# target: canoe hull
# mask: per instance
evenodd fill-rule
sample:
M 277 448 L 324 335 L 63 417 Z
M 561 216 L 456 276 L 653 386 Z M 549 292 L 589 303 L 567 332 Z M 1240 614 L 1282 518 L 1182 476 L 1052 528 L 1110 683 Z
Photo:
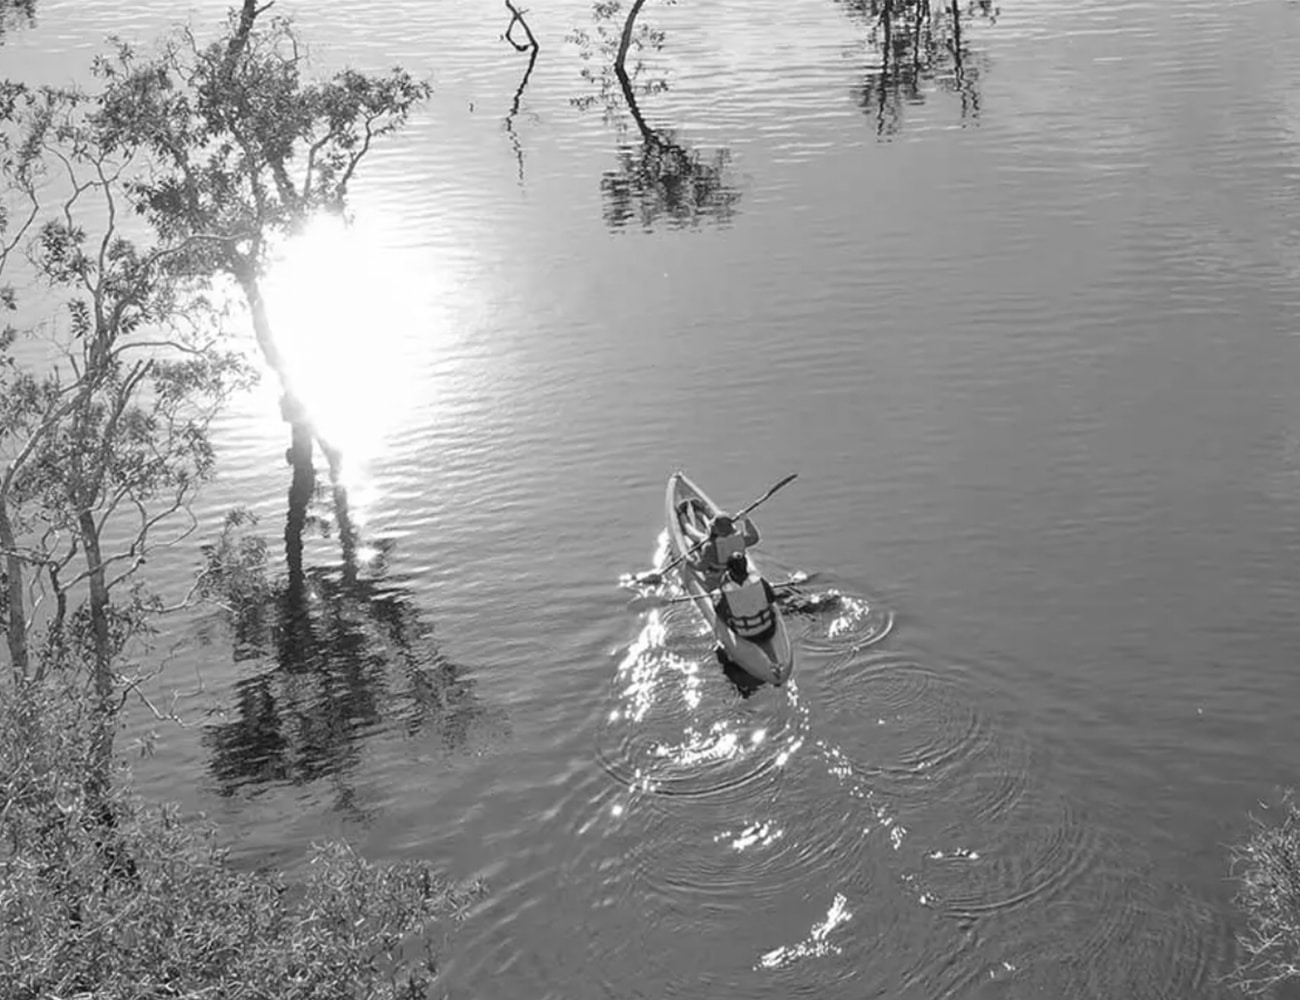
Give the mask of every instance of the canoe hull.
M 715 597 L 710 593 L 705 577 L 691 557 L 680 562 L 679 573 L 684 589 L 711 627 L 724 654 L 746 673 L 758 680 L 780 687 L 794 673 L 796 660 L 784 618 L 777 606 L 772 607 L 777 625 L 771 637 L 759 644 L 736 635 L 718 616 L 714 608 Z M 700 488 L 680 471 L 669 477 L 665 501 L 670 553 L 671 558 L 683 556 L 707 528 L 708 518 L 722 511 Z M 762 573 L 752 552 L 748 554 L 751 567 Z M 688 505 L 686 512 L 681 511 L 684 503 Z

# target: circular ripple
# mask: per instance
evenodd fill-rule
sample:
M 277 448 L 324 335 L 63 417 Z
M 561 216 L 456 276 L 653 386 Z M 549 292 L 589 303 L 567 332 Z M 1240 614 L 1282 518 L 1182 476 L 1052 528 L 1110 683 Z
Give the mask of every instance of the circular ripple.
M 1031 904 L 1044 904 L 1084 876 L 1099 860 L 1099 848 L 1092 825 L 1082 823 L 1062 798 L 1033 789 L 1018 796 L 1013 807 L 992 818 L 959 811 L 947 828 L 930 833 L 928 818 L 917 822 L 926 824 L 923 840 L 928 841 L 918 870 L 908 876 L 915 882 L 919 902 L 967 924 Z M 955 807 L 950 798 L 946 808 Z
M 840 692 L 833 710 L 855 717 L 861 737 L 854 746 L 837 750 L 857 771 L 870 774 L 870 786 L 888 820 L 891 845 L 905 860 L 904 882 L 915 901 L 967 925 L 1007 910 L 1047 900 L 1079 878 L 1099 856 L 1091 826 L 1079 820 L 1069 803 L 1034 779 L 1036 771 L 1028 746 L 1013 726 L 999 724 L 994 713 L 981 710 L 986 697 L 967 670 L 957 667 L 938 669 L 894 655 L 864 651 L 842 657 L 827 668 L 828 681 Z
M 891 632 L 894 621 L 892 613 L 871 603 L 866 597 L 833 587 L 818 588 L 806 582 L 781 589 L 781 605 L 791 629 L 797 633 L 805 652 L 838 654 L 861 649 L 878 643 Z
M 709 797 L 739 790 L 759 780 L 774 777 L 807 735 L 808 715 L 794 697 L 782 696 L 751 705 L 739 697 L 716 661 L 711 635 L 689 605 L 653 610 L 646 614 L 641 630 L 622 656 L 612 683 L 612 704 L 601 723 L 597 738 L 597 758 L 607 772 L 624 786 L 642 793 L 667 796 Z
M 1149 997 L 1153 1000 L 1176 1000 L 1203 995 L 1232 952 L 1232 931 L 1224 918 L 1180 890 L 1161 890 L 1152 872 L 1130 864 L 1131 854 L 1112 843 L 1103 857 L 1067 892 L 1047 903 L 1024 910 L 996 923 L 996 932 L 970 935 L 971 947 L 945 968 L 935 963 L 920 976 L 933 996 L 970 996 Z
M 896 798 L 905 799 L 914 794 L 929 797 L 929 783 L 947 767 L 963 763 L 987 751 L 992 737 L 984 720 L 975 712 L 972 694 L 960 673 L 939 671 L 895 654 L 881 654 L 856 650 L 833 661 L 823 669 L 823 681 L 836 695 L 826 709 L 833 729 L 861 734 L 851 749 L 843 746 L 840 750 L 857 765 L 877 776 L 877 782 Z
M 811 715 L 801 698 L 797 677 L 782 689 L 748 701 L 737 693 L 714 660 L 712 637 L 691 605 L 677 605 L 649 612 L 619 660 L 597 739 L 597 755 L 605 771 L 623 787 L 601 809 L 602 815 L 634 820 L 647 836 L 622 850 L 609 890 L 625 901 L 634 885 L 637 906 L 670 915 L 702 934 L 723 927 L 749 926 L 754 906 L 783 907 L 815 885 L 860 901 L 873 881 L 873 859 L 863 844 L 874 825 L 864 804 L 828 779 L 821 749 L 811 740 Z M 783 947 L 802 956 L 796 942 L 772 942 L 755 928 L 754 955 L 765 955 Z

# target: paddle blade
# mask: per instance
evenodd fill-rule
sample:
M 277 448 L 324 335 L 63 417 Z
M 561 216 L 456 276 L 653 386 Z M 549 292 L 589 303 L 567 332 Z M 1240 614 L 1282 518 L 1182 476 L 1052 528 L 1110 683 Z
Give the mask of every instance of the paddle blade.
M 619 586 L 625 589 L 637 589 L 647 586 L 656 586 L 659 581 L 658 574 L 652 571 L 633 574 L 625 573 L 619 576 Z
M 778 491 L 798 477 L 798 473 L 792 473 L 779 481 L 767 490 L 763 495 L 753 502 L 741 512 L 741 515 L 748 513 L 767 500 Z

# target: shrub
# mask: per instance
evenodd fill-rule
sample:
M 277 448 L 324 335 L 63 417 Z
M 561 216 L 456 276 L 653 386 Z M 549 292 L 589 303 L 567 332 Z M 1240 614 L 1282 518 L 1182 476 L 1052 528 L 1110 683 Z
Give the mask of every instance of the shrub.
M 423 997 L 436 971 L 428 930 L 438 919 L 458 915 L 482 890 L 482 885 L 454 886 L 425 863 L 373 866 L 341 843 L 313 847 L 306 878 L 293 885 L 275 873 L 242 871 L 231 865 L 213 827 L 182 821 L 175 809 L 152 806 L 117 786 L 108 812 L 90 813 L 83 792 L 89 760 L 89 710 L 78 690 L 31 686 L 0 688 L 0 995 L 10 1000 L 83 997 L 98 1000 L 145 1000 L 205 997 L 214 1000 L 348 1000 Z
M 1244 844 L 1231 848 L 1231 871 L 1239 886 L 1234 901 L 1246 917 L 1246 930 L 1237 937 L 1243 955 L 1228 979 L 1235 986 L 1248 995 L 1262 995 L 1283 982 L 1300 978 L 1300 809 L 1289 792 L 1280 803 L 1280 818 L 1270 822 L 1254 818 L 1252 835 Z

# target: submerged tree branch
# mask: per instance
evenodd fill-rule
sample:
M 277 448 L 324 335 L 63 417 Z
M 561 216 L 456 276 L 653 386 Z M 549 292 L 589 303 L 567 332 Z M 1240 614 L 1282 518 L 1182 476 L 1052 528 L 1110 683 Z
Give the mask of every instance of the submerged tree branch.
M 519 181 L 523 183 L 523 151 L 514 128 L 514 120 L 518 113 L 521 100 L 537 60 L 540 47 L 521 11 L 509 0 L 504 0 L 506 7 L 512 12 L 512 19 L 504 36 L 518 52 L 529 51 L 529 60 L 513 98 L 510 110 L 505 119 L 505 129 L 510 136 L 518 164 Z M 512 32 L 516 22 L 522 26 L 527 38 L 527 43 L 521 43 L 513 37 Z

